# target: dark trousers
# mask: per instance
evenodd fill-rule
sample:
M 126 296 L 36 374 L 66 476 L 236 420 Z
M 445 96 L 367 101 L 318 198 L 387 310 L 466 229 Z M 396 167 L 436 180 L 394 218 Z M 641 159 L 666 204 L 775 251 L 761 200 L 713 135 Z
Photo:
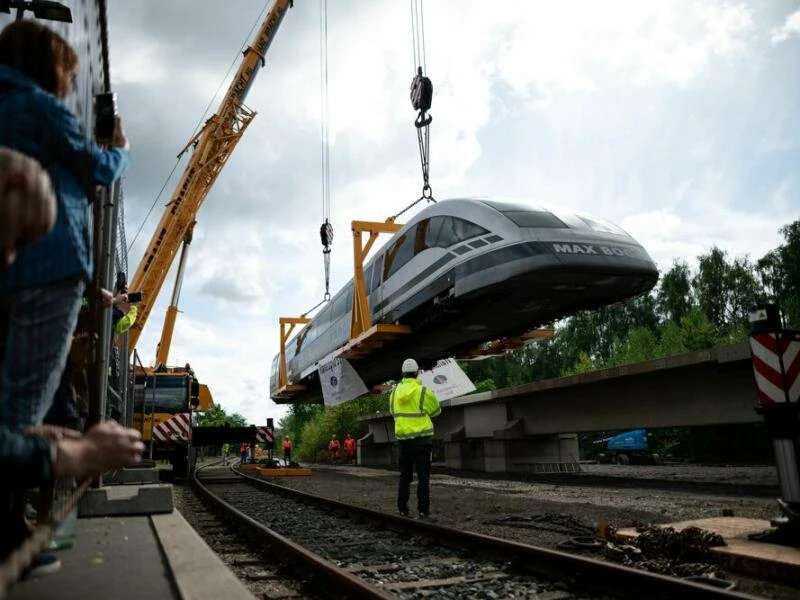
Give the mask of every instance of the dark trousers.
M 286 465 L 288 465 L 291 461 L 291 449 L 284 449 L 284 460 Z
M 418 511 L 423 514 L 428 515 L 430 506 L 430 487 L 429 483 L 432 451 L 432 445 L 429 441 L 411 440 L 399 441 L 400 452 L 399 457 L 400 475 L 398 493 L 398 508 L 401 512 L 408 513 L 408 502 L 410 495 L 410 485 L 413 479 L 413 471 L 416 467 L 418 479 L 417 491 Z

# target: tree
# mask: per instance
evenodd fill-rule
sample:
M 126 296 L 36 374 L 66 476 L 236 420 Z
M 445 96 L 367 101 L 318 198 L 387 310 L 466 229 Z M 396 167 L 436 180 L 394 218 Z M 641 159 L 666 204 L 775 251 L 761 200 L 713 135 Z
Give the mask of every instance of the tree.
M 699 270 L 692 282 L 698 301 L 700 309 L 707 317 L 711 324 L 720 331 L 726 324 L 726 292 L 725 287 L 728 268 L 726 253 L 714 246 L 708 254 L 699 256 Z
M 306 423 L 315 419 L 324 411 L 324 406 L 320 405 L 298 404 L 292 404 L 287 415 L 279 420 L 276 438 L 288 435 L 296 448 L 301 444 L 301 433 Z
M 789 326 L 800 329 L 800 219 L 780 229 L 786 242 L 778 248 L 782 272 L 782 293 L 779 300 L 784 309 Z
M 202 426 L 218 426 L 243 427 L 247 426 L 247 421 L 242 415 L 235 413 L 228 415 L 220 404 L 216 404 L 212 409 L 203 413 L 196 413 L 197 417 L 197 425 Z
M 671 269 L 662 277 L 658 288 L 656 304 L 660 315 L 665 319 L 677 323 L 689 310 L 693 302 L 690 272 L 688 264 L 683 261 L 675 261 Z
M 754 265 L 746 257 L 734 259 L 732 263 L 728 262 L 726 253 L 714 246 L 709 254 L 699 256 L 699 270 L 692 283 L 700 307 L 720 335 L 731 328 L 747 324 L 748 309 L 763 293 Z

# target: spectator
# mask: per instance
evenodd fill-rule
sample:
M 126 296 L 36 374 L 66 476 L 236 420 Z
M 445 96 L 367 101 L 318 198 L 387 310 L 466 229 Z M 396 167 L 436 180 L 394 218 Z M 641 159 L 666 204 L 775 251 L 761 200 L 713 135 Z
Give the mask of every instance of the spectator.
M 11 265 L 15 260 L 18 252 L 25 246 L 45 236 L 53 229 L 56 219 L 56 202 L 50 179 L 38 162 L 19 152 L 8 148 L 0 148 L 0 215 L 0 249 L 2 253 L 2 268 Z
M 128 141 L 117 118 L 109 150 L 86 138 L 78 119 L 64 104 L 63 99 L 70 93 L 77 66 L 77 55 L 62 37 L 35 21 L 21 20 L 7 25 L 0 34 L 0 145 L 17 149 L 40 161 L 49 172 L 55 190 L 58 209 L 55 227 L 44 239 L 20 251 L 14 264 L 6 268 L 0 281 L 8 327 L 5 337 L 6 348 L 0 367 L 0 423 L 14 430 L 40 423 L 48 408 L 60 380 L 80 306 L 85 283 L 92 271 L 92 254 L 87 205 L 92 199 L 97 185 L 109 185 L 123 173 L 129 163 Z
M 16 433 L 0 426 L 0 458 L 7 483 L 20 490 L 53 483 L 55 478 L 72 477 L 83 479 L 98 476 L 110 470 L 139 463 L 144 449 L 140 433 L 133 429 L 124 428 L 114 421 L 104 421 L 91 428 L 85 435 L 70 429 L 47 425 L 31 428 L 22 433 Z
M 5 477 L 4 492 L 19 492 L 3 498 L 14 511 L 21 506 L 19 493 L 26 488 L 51 484 L 56 477 L 93 477 L 111 469 L 140 462 L 144 446 L 137 431 L 123 428 L 113 421 L 96 425 L 85 437 L 76 431 L 50 426 L 41 426 L 29 429 L 23 435 L 0 424 L 0 461 Z M 25 245 L 34 243 L 53 229 L 56 218 L 56 203 L 49 177 L 36 161 L 10 149 L 0 148 L 0 247 L 3 253 L 2 266 L 13 265 L 17 254 Z M 25 521 L 21 518 L 4 521 L 4 534 L 0 538 L 0 561 L 29 534 Z M 33 567 L 41 570 L 54 570 L 61 565 L 53 556 L 40 554 L 34 561 Z
M 0 31 L 0 145 L 17 150 L 40 162 L 50 176 L 57 203 L 55 226 L 47 236 L 17 252 L 15 261 L 4 269 L 0 278 L 0 322 L 6 326 L 0 340 L 4 346 L 0 363 L 0 423 L 13 433 L 40 423 L 51 403 L 62 374 L 86 282 L 92 271 L 92 252 L 87 207 L 98 185 L 109 185 L 120 176 L 129 163 L 128 143 L 118 119 L 109 145 L 114 147 L 105 150 L 86 138 L 77 118 L 62 101 L 71 91 L 77 66 L 77 55 L 63 38 L 35 21 L 15 21 Z M 24 537 L 24 497 L 5 489 L 0 503 L 5 529 L 3 543 L 8 549 L 17 546 Z M 39 555 L 33 567 L 44 572 L 57 568 L 59 560 L 49 555 Z

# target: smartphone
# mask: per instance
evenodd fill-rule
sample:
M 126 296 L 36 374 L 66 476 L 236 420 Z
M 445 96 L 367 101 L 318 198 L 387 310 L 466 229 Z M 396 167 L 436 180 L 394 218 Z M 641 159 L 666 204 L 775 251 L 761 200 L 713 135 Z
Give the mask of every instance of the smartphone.
M 115 122 L 115 118 L 117 114 L 116 105 L 116 95 L 113 93 L 103 93 L 95 96 L 95 136 L 98 142 L 105 142 L 110 141 L 113 135 Z
M 130 292 L 126 295 L 128 296 L 128 301 L 130 304 L 134 304 L 139 303 L 142 301 L 142 292 Z

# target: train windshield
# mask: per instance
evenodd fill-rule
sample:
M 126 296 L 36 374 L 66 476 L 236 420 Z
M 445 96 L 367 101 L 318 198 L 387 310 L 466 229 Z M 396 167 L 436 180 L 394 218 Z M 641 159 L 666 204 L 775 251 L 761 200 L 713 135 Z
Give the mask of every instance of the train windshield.
M 188 377 L 182 376 L 159 375 L 155 376 L 150 375 L 145 377 L 137 376 L 135 382 L 135 404 L 137 412 L 177 413 L 186 411 L 188 407 Z
M 526 228 L 566 228 L 569 226 L 551 212 L 545 207 L 534 202 L 519 202 L 488 200 L 481 200 L 487 205 L 502 213 L 519 227 Z

